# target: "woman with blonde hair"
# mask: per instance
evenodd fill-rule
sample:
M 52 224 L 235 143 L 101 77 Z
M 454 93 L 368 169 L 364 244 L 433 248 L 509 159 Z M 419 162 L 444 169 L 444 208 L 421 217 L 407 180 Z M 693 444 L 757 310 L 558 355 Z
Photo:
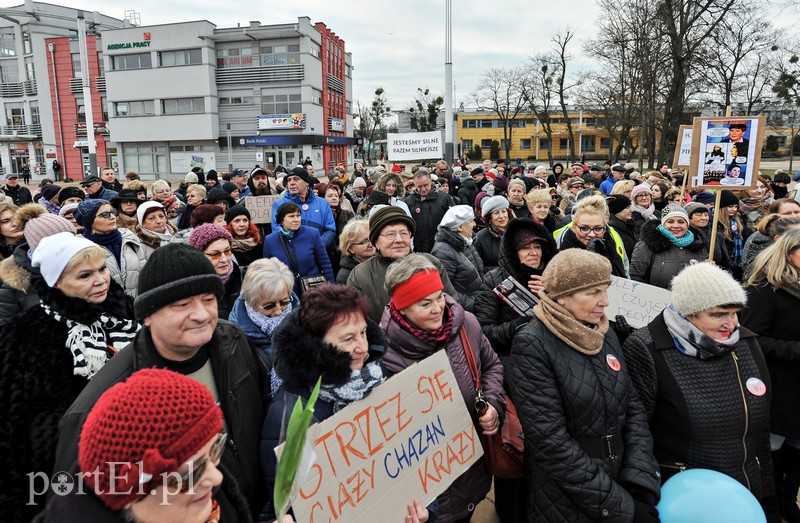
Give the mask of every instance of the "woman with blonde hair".
M 339 249 L 342 254 L 339 270 L 336 275 L 336 284 L 346 284 L 348 278 L 353 268 L 360 263 L 367 260 L 376 254 L 375 248 L 369 240 L 369 220 L 360 218 L 353 218 L 343 228 L 339 238 Z
M 633 180 L 619 180 L 613 186 L 610 194 L 613 195 L 620 194 L 625 196 L 631 198 L 632 191 L 636 184 Z
M 781 235 L 790 230 L 800 227 L 800 216 L 783 216 L 773 213 L 765 216 L 759 223 L 758 230 L 749 236 L 744 245 L 743 260 L 742 267 L 746 279 L 750 277 L 753 265 L 757 256 L 776 241 Z
M 554 195 L 554 189 L 545 188 L 541 189 L 533 189 L 526 195 L 525 200 L 530 213 L 530 218 L 536 222 L 542 224 L 551 233 L 557 229 L 559 221 L 564 217 L 561 211 L 555 204 Z
M 178 198 L 173 192 L 169 182 L 162 180 L 157 180 L 151 185 L 152 196 L 152 200 L 160 203 L 163 207 L 167 220 L 175 223 L 185 207 L 185 203 Z

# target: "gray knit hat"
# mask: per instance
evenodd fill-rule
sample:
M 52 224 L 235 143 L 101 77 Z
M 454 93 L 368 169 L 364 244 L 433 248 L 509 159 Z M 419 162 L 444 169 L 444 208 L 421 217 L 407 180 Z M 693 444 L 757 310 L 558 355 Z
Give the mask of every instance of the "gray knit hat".
M 676 311 L 685 316 L 689 316 L 710 308 L 726 305 L 744 306 L 747 301 L 747 296 L 741 285 L 727 272 L 711 263 L 704 262 L 693 265 L 689 265 L 673 278 L 671 285 L 671 301 Z
M 688 224 L 689 220 L 688 212 L 681 206 L 677 204 L 671 204 L 664 207 L 661 213 L 661 224 L 664 225 L 668 219 L 673 218 L 683 218 Z

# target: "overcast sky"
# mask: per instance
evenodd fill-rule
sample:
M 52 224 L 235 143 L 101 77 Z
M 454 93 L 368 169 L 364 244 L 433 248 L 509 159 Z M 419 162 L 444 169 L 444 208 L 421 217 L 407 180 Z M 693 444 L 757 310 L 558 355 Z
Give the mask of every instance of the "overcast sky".
M 108 16 L 123 18 L 126 10 L 138 11 L 143 25 L 205 19 L 221 27 L 247 26 L 252 19 L 264 24 L 291 23 L 301 16 L 308 16 L 312 22 L 322 21 L 345 41 L 346 50 L 353 55 L 353 98 L 368 104 L 377 86 L 383 86 L 393 109 L 407 108 L 417 88 L 429 88 L 436 93 L 444 94 L 444 66 L 445 0 L 352 0 L 334 1 L 312 0 L 273 1 L 230 0 L 52 0 L 53 3 L 89 10 L 97 10 Z M 497 0 L 493 1 L 453 0 L 453 67 L 456 101 L 472 107 L 469 96 L 482 72 L 493 67 L 512 67 L 524 63 L 528 56 L 551 47 L 550 37 L 568 26 L 576 32 L 578 40 L 590 37 L 599 12 L 594 0 Z M 580 56 L 582 44 L 578 41 L 574 47 L 577 67 L 586 70 L 591 67 L 591 58 Z M 775 22 L 787 27 L 800 23 L 798 12 L 783 13 Z M 18 5 L 20 1 L 0 0 L 0 5 Z

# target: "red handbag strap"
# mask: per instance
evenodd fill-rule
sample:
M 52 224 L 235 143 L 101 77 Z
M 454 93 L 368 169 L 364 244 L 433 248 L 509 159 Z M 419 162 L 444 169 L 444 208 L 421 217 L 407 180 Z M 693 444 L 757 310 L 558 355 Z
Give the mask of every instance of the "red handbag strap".
M 462 325 L 459 330 L 459 334 L 465 353 L 468 365 L 470 369 L 475 385 L 477 391 L 482 390 L 482 387 L 473 351 L 464 326 Z

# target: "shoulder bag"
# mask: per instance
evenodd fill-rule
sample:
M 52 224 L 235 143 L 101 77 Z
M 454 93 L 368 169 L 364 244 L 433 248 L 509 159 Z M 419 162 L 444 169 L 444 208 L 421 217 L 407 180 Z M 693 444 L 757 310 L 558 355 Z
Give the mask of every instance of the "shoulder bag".
M 308 290 L 316 286 L 328 283 L 324 274 L 321 274 L 309 276 L 301 276 L 299 273 L 298 266 L 295 258 L 289 251 L 285 239 L 282 235 L 280 239 L 290 265 L 290 270 L 294 273 L 296 281 L 299 281 L 299 292 L 301 296 Z M 294 250 L 293 245 L 291 250 Z

